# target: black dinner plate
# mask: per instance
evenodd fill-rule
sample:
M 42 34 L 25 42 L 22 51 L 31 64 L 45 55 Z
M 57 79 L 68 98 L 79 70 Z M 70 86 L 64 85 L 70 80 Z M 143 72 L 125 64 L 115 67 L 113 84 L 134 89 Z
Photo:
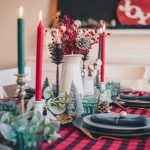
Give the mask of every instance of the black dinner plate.
M 150 109 L 150 104 L 148 105 L 144 104 L 146 105 L 140 104 L 134 104 L 128 103 L 125 103 L 121 104 L 122 106 L 127 107 L 134 107 L 141 108 Z
M 119 99 L 116 101 L 122 105 L 122 106 L 129 107 L 134 107 L 143 108 L 150 109 L 150 102 L 142 101 L 142 102 L 139 100 L 129 100 Z
M 121 137 L 134 137 L 141 136 L 150 135 L 150 129 L 139 131 L 137 133 L 137 131 L 129 133 L 121 132 L 112 132 L 101 129 L 102 130 L 98 129 L 100 130 L 94 130 L 94 128 L 88 129 L 90 128 L 87 128 L 84 126 L 83 117 L 73 120 L 72 124 L 77 128 L 79 129 L 84 128 L 90 132 L 90 134 L 91 132 L 93 136 L 97 137 L 101 135 L 106 136 Z
M 97 129 L 101 129 L 112 132 L 128 132 L 132 131 L 130 132 L 136 131 L 148 129 L 150 129 L 150 120 L 148 117 L 147 119 L 147 123 L 149 123 L 145 126 L 144 126 L 136 127 L 138 126 L 133 127 L 129 126 L 126 125 L 126 126 L 113 125 L 100 123 L 96 123 L 92 121 L 91 121 L 90 117 L 92 116 L 90 115 L 88 115 L 84 117 L 83 120 L 85 126 L 88 125 L 88 127 L 92 127 Z M 117 113 L 111 112 L 109 113 L 100 113 L 95 115 L 98 115 L 100 117 L 116 117 L 116 118 L 120 115 Z M 130 117 L 130 118 L 134 118 L 139 116 L 140 115 L 128 114 L 126 115 Z
M 121 99 L 120 98 L 116 100 L 124 102 L 131 104 L 137 104 L 146 105 L 150 105 L 150 101 L 140 100 L 135 100 Z

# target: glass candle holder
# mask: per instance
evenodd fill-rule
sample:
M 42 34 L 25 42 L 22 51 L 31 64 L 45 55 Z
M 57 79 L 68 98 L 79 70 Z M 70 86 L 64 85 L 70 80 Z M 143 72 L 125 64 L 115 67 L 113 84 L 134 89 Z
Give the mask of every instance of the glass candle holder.
M 94 95 L 85 95 L 82 102 L 84 110 L 84 115 L 88 114 L 92 114 L 97 112 L 98 102 L 99 93 L 97 92 L 96 91 Z
M 85 95 L 93 95 L 94 93 L 94 78 L 92 77 L 86 76 L 88 77 L 84 77 L 83 80 L 84 96 Z

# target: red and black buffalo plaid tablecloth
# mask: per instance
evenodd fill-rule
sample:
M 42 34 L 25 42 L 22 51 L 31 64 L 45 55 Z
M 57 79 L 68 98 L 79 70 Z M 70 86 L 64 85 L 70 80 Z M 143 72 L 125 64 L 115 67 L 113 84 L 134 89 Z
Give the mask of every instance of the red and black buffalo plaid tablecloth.
M 63 137 L 55 141 L 50 144 L 46 143 L 43 143 L 43 150 L 119 150 L 150 150 L 150 136 L 134 137 L 129 140 L 121 140 L 117 139 L 117 140 L 105 138 L 101 138 L 101 139 L 96 141 L 91 139 L 88 137 L 78 129 L 73 126 L 72 124 L 63 126 L 59 133 L 59 134 Z M 130 108 L 125 112 L 133 114 L 147 115 L 145 116 L 150 117 L 150 110 L 140 109 L 134 108 Z M 111 111 L 118 112 L 122 111 L 121 110 L 121 108 L 116 107 L 112 107 Z

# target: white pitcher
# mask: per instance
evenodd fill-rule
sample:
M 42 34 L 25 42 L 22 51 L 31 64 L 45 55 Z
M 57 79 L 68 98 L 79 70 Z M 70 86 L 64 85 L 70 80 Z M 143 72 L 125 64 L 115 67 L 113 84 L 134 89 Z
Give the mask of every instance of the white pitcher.
M 81 68 L 80 66 L 82 55 L 76 54 L 72 55 L 65 55 L 64 58 L 64 62 L 62 70 L 61 78 L 60 83 L 60 92 L 63 93 L 65 92 L 70 93 L 70 89 L 72 81 L 73 81 L 77 89 L 79 94 L 83 95 L 83 85 L 81 75 Z

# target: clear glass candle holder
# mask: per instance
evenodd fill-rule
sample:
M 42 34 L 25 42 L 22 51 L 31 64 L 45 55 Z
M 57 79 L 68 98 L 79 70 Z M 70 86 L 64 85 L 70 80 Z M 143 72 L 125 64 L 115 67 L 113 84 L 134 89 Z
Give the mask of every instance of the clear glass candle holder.
M 82 100 L 84 111 L 84 115 L 88 114 L 92 114 L 97 112 L 98 102 L 98 95 L 86 95 L 88 96 L 84 96 L 83 101 Z

